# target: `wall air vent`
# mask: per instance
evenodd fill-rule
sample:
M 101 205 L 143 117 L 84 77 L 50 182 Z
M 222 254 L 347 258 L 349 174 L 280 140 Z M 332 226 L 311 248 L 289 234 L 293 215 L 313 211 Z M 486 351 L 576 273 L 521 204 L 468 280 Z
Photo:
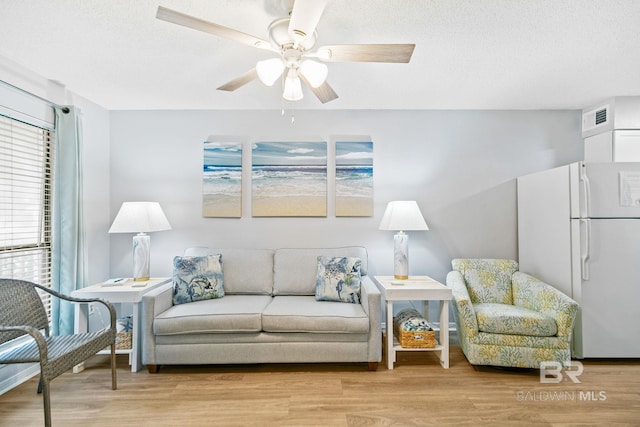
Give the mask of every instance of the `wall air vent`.
M 607 108 L 596 111 L 595 116 L 595 124 L 598 125 L 603 123 L 607 121 Z
M 582 115 L 582 133 L 586 132 L 605 126 L 609 124 L 609 111 L 610 107 L 609 105 L 605 105 L 592 110 L 587 112 Z

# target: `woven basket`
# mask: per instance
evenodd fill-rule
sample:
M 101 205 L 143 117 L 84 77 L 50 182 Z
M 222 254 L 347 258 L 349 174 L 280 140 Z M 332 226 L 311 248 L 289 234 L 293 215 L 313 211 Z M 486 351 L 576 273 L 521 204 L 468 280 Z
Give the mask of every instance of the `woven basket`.
M 435 332 L 417 310 L 413 309 L 404 309 L 399 312 L 394 319 L 394 333 L 402 348 L 434 348 L 437 344 Z
M 130 332 L 118 332 L 120 333 L 116 333 L 116 339 L 115 343 L 116 345 L 116 349 L 121 350 L 131 349 L 132 347 L 132 333 Z

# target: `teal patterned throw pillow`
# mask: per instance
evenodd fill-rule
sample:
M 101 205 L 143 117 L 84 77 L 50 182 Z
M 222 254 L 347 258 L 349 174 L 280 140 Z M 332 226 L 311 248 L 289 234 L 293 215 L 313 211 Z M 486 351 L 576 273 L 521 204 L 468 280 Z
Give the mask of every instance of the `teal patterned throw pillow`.
M 318 265 L 315 294 L 316 300 L 323 301 L 333 301 L 360 304 L 360 299 L 361 275 L 360 273 L 361 259 L 353 257 L 332 257 L 318 256 Z
M 174 265 L 173 276 L 173 304 L 175 305 L 209 299 L 223 298 L 224 294 L 222 263 L 222 257 L 220 253 L 215 255 L 184 257 L 176 256 L 173 261 Z

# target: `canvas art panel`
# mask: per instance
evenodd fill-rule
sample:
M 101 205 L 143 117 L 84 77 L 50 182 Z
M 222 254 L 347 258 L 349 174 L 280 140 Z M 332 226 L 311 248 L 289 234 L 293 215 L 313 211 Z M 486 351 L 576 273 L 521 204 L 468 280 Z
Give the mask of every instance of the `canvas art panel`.
M 291 216 L 308 217 L 319 217 L 327 215 L 327 142 L 255 142 L 252 147 L 252 216 L 259 217 Z
M 203 175 L 203 217 L 216 217 L 239 218 L 242 214 L 242 143 L 234 142 L 219 142 L 205 141 L 203 147 L 204 154 Z
M 358 141 L 352 142 L 336 141 L 335 152 L 336 163 L 335 192 L 335 213 L 337 217 L 358 217 L 373 216 L 373 141 Z

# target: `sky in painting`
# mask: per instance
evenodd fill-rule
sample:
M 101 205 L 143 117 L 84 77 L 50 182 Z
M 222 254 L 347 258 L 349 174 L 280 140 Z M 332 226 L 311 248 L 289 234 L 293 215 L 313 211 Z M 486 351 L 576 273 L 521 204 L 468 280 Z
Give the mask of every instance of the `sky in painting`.
M 204 161 L 205 165 L 228 166 L 241 166 L 242 156 L 242 143 L 232 142 L 227 143 L 223 142 L 204 142 Z
M 326 165 L 327 161 L 327 147 L 326 142 L 258 142 L 253 144 L 252 150 L 253 162 L 254 165 Z
M 336 144 L 336 163 L 339 165 L 373 165 L 373 144 L 371 141 L 363 142 L 348 142 L 338 141 Z

